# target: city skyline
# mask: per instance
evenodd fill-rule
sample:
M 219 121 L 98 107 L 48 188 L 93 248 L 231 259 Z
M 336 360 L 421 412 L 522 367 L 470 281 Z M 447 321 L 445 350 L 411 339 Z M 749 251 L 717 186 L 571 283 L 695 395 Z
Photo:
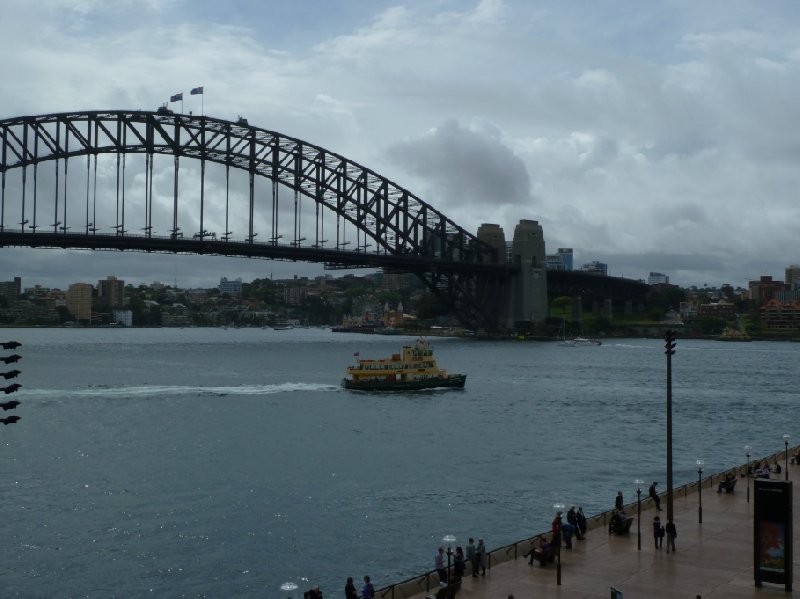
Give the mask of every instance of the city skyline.
M 800 55 L 796 39 L 800 16 L 790 1 L 755 6 L 745 2 L 671 3 L 529 3 L 508 1 L 369 3 L 342 0 L 316 7 L 276 5 L 267 10 L 249 2 L 218 3 L 180 1 L 139 3 L 47 2 L 36 4 L 6 0 L 6 85 L 0 101 L 0 118 L 64 111 L 102 109 L 154 109 L 180 92 L 184 101 L 170 103 L 170 108 L 232 119 L 243 114 L 253 125 L 292 135 L 344 155 L 398 182 L 474 233 L 482 222 L 499 223 L 508 235 L 520 217 L 541 222 L 549 253 L 560 247 L 576 248 L 576 264 L 603 261 L 612 275 L 645 280 L 649 271 L 666 273 L 679 286 L 743 286 L 765 274 L 780 278 L 786 265 L 800 262 L 795 236 L 798 147 L 788 124 L 796 121 Z M 177 280 L 180 286 L 194 287 L 212 271 L 244 278 L 322 275 L 322 265 L 219 258 L 2 248 L 0 268 L 10 274 L 22 263 L 31 277 L 53 287 L 57 281 L 103 278 L 108 272 L 130 272 L 129 281 Z M 203 95 L 190 95 L 191 89 L 203 86 Z

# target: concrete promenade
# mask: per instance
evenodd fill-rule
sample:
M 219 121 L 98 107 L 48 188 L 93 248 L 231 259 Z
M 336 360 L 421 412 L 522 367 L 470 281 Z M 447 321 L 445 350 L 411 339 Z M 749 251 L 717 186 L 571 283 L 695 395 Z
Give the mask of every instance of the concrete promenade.
M 531 543 L 521 543 L 506 551 L 511 553 L 508 561 L 494 560 L 484 577 L 472 578 L 468 572 L 456 597 L 460 599 L 504 599 L 513 592 L 515 599 L 543 597 L 584 598 L 609 598 L 611 586 L 623 592 L 625 598 L 694 598 L 699 594 L 704 599 L 715 598 L 783 597 L 800 593 L 800 580 L 793 584 L 794 593 L 786 594 L 784 586 L 765 583 L 761 588 L 755 587 L 753 573 L 753 480 L 749 479 L 750 503 L 746 502 L 748 478 L 740 477 L 743 468 L 737 468 L 737 481 L 734 493 L 717 493 L 717 485 L 722 473 L 704 479 L 702 490 L 703 524 L 698 524 L 698 495 L 696 482 L 676 490 L 673 504 L 677 531 L 676 552 L 666 553 L 666 538 L 663 549 L 655 550 L 652 529 L 653 516 L 658 513 L 666 525 L 666 496 L 662 496 L 660 513 L 649 500 L 644 500 L 649 482 L 644 484 L 641 521 L 642 549 L 637 550 L 637 521 L 633 523 L 630 534 L 626 536 L 609 535 L 604 514 L 591 520 L 586 540 L 573 539 L 573 549 L 562 548 L 562 586 L 556 585 L 556 563 L 530 565 L 523 555 Z M 431 590 L 403 586 L 392 589 L 382 589 L 378 597 L 423 599 L 438 590 L 437 584 L 431 584 Z M 788 465 L 789 480 L 800 480 L 800 465 Z M 784 451 L 769 458 L 769 463 L 774 466 L 776 456 L 783 469 Z M 636 517 L 636 500 L 626 506 L 627 514 Z M 794 546 L 798 547 L 800 527 L 794 526 Z M 800 493 L 794 490 L 794 511 L 797 511 Z M 797 573 L 800 551 L 795 551 L 794 568 Z M 773 473 L 772 477 L 783 479 L 786 475 Z M 607 499 L 613 507 L 614 496 Z

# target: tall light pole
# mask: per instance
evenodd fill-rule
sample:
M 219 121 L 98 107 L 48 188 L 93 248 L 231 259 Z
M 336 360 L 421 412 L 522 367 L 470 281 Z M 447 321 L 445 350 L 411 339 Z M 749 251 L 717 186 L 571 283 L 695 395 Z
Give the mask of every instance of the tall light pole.
M 559 526 L 558 534 L 554 536 L 553 541 L 557 543 L 557 565 L 556 569 L 557 585 L 561 586 L 561 578 L 562 580 L 561 571 L 561 541 L 563 534 L 563 529 L 560 521 Z M 556 512 L 556 518 L 558 518 L 558 514 L 563 512 L 565 508 L 565 505 L 561 503 L 556 503 L 552 506 Z
M 704 463 L 703 460 L 696 460 L 698 476 L 698 497 L 699 501 L 698 510 L 698 522 L 702 525 L 702 477 L 703 467 Z
M 744 449 L 746 453 L 747 462 L 746 467 L 746 472 L 747 494 L 747 503 L 751 502 L 750 501 L 750 488 L 749 484 L 750 472 L 750 457 L 752 449 L 750 445 L 745 445 Z
M 637 540 L 638 550 L 641 550 L 641 487 L 644 481 L 640 479 L 636 479 L 635 481 L 637 497 Z
M 667 495 L 667 516 L 668 520 L 673 520 L 673 480 L 672 457 L 672 356 L 675 352 L 676 334 L 674 330 L 667 330 L 665 334 L 665 353 L 667 357 L 667 379 L 666 383 L 667 391 Z
M 788 473 L 788 443 L 789 435 L 784 433 L 783 437 L 785 445 L 785 480 L 787 481 L 789 480 Z
M 447 544 L 447 559 L 448 557 L 447 566 L 447 579 L 446 581 L 449 587 L 451 579 L 451 560 L 453 553 L 452 548 L 452 544 L 456 541 L 456 537 L 452 534 L 448 534 L 443 537 L 442 541 Z

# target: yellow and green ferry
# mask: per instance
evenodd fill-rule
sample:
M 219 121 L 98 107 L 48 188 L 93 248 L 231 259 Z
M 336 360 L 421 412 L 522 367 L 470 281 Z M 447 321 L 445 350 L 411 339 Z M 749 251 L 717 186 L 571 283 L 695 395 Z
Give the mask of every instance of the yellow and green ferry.
M 369 391 L 408 391 L 438 388 L 463 388 L 466 380 L 466 374 L 448 374 L 446 370 L 439 368 L 433 354 L 433 350 L 427 340 L 420 338 L 412 345 L 402 347 L 401 354 L 393 354 L 391 358 L 377 359 L 357 359 L 357 365 L 348 367 L 346 371 L 347 375 L 342 384 L 347 389 Z

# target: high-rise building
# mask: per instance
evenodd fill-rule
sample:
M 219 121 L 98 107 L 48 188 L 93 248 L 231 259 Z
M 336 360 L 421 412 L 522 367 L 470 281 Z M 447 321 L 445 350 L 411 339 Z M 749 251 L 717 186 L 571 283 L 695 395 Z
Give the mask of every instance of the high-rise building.
M 114 276 L 107 276 L 106 280 L 99 280 L 97 288 L 98 292 L 98 296 L 97 300 L 98 306 L 105 308 L 120 307 L 124 306 L 124 281 L 118 279 Z
M 0 296 L 4 297 L 10 302 L 15 302 L 19 300 L 21 291 L 21 277 L 14 277 L 13 281 L 0 282 Z
M 571 271 L 573 270 L 573 248 L 558 248 L 556 253 L 562 257 L 562 261 L 564 265 L 564 270 Z
M 92 298 L 93 288 L 91 284 L 83 283 L 76 283 L 69 286 L 67 293 L 66 301 L 68 310 L 77 320 L 90 322 L 92 311 Z
M 647 282 L 649 285 L 664 284 L 669 284 L 669 276 L 665 274 L 656 272 L 650 272 L 648 278 Z
M 792 291 L 800 290 L 800 265 L 793 264 L 785 269 L 785 283 L 789 286 Z

